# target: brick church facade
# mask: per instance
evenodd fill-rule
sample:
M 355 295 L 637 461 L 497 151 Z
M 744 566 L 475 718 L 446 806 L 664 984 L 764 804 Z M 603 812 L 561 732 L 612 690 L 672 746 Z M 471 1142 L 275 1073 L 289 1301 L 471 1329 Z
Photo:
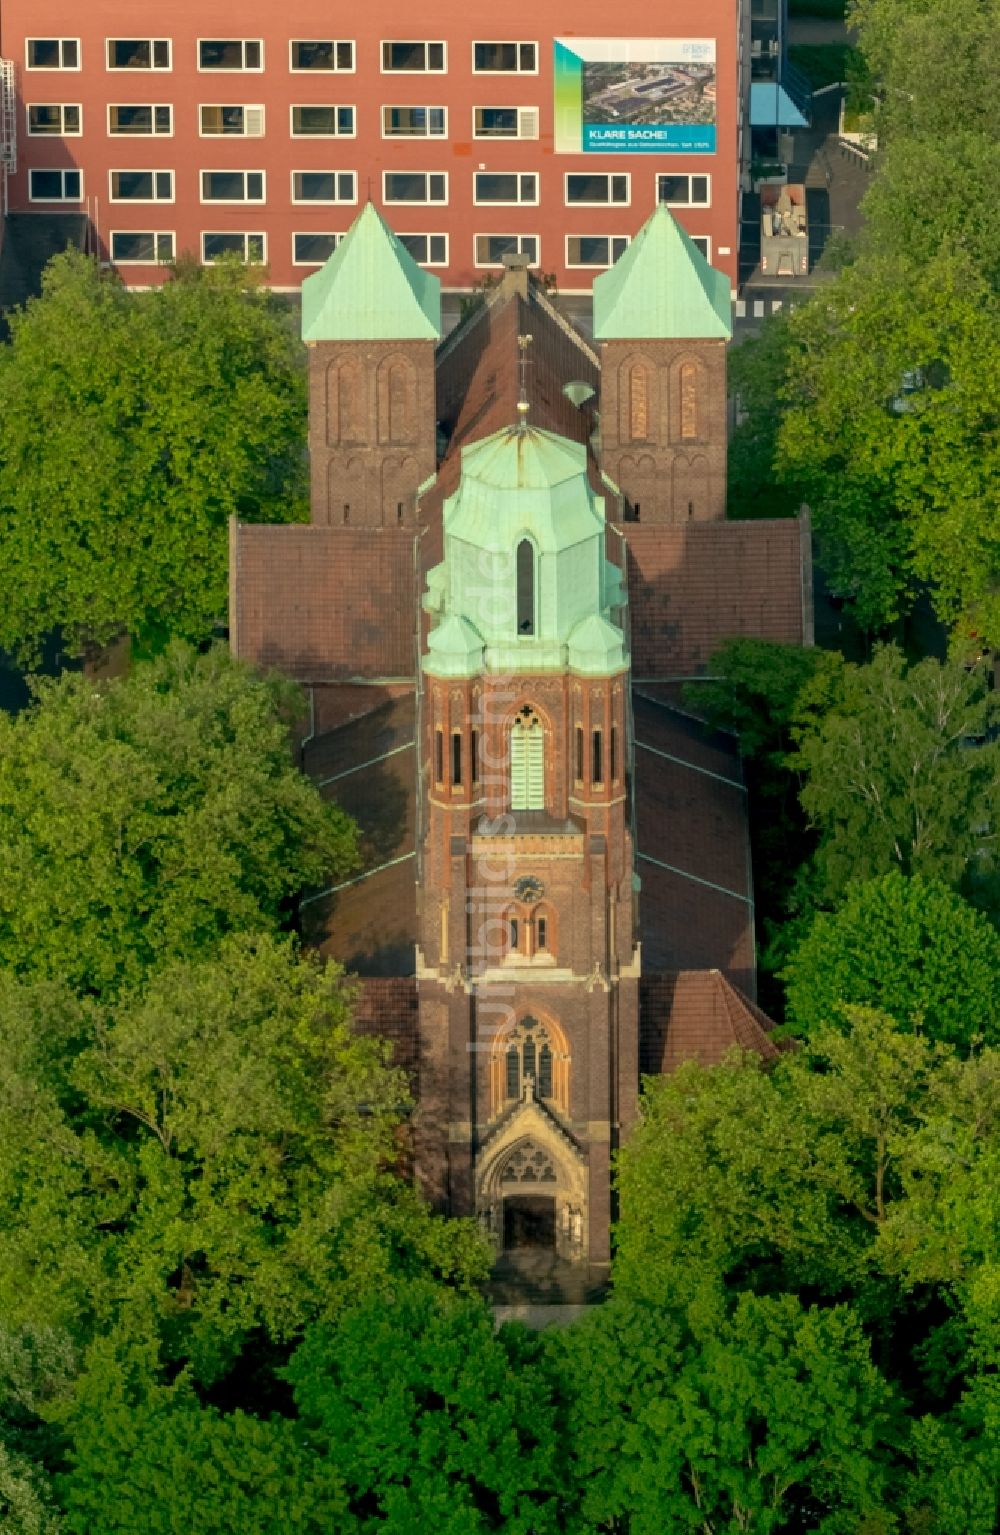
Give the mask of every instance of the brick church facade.
M 303 337 L 309 349 L 312 523 L 274 527 L 233 524 L 231 555 L 231 642 L 237 655 L 297 677 L 311 701 L 302 762 L 318 785 L 360 821 L 363 867 L 338 887 L 306 896 L 302 911 L 310 941 L 362 976 L 361 1025 L 390 1035 L 414 1082 L 416 1171 L 436 1207 L 479 1217 L 501 1251 L 537 1243 L 596 1280 L 610 1263 L 611 1159 L 637 1114 L 641 1073 L 668 1070 L 689 1055 L 715 1061 L 734 1043 L 775 1054 L 754 995 L 753 899 L 744 789 L 734 742 L 707 730 L 682 707 L 683 682 L 704 673 L 718 644 L 739 634 L 810 644 L 809 528 L 797 520 L 739 523 L 725 521 L 727 286 L 664 208 L 655 213 L 619 263 L 594 284 L 594 346 L 573 329 L 519 266 L 442 342 L 437 280 L 416 266 L 373 208 L 367 207 L 325 268 L 303 286 Z

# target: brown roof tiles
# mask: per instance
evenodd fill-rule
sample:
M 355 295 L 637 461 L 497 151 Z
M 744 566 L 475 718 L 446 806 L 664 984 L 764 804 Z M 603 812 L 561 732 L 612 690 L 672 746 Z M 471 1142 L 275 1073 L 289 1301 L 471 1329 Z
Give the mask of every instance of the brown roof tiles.
M 755 1052 L 768 1062 L 776 1059 L 780 1052 L 769 1033 L 774 1026 L 770 1019 L 716 969 L 647 974 L 640 981 L 640 1068 L 645 1075 L 672 1071 L 685 1060 L 696 1060 L 705 1065 L 718 1065 L 733 1047 Z

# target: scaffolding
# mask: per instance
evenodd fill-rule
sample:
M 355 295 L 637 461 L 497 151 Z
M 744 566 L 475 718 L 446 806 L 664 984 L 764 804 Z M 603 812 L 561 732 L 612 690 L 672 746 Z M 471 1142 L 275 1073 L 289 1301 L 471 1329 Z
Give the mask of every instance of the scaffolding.
M 14 63 L 0 58 L 0 168 L 8 174 L 15 174 L 17 167 L 17 128 Z

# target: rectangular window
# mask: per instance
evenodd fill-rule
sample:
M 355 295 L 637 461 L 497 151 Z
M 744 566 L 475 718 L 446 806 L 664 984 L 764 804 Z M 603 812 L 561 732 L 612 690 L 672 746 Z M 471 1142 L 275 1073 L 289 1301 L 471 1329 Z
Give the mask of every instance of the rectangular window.
M 444 735 L 442 730 L 438 729 L 435 733 L 435 781 L 440 784 L 444 782 Z
M 473 47 L 473 70 L 477 73 L 491 72 L 508 73 L 537 73 L 537 45 L 533 42 L 474 42 Z
M 26 42 L 27 69 L 76 70 L 80 69 L 80 46 L 79 39 L 71 38 L 28 38 Z
M 618 260 L 628 246 L 629 241 L 627 236 L 566 236 L 566 266 L 571 267 L 608 267 Z
M 172 109 L 170 105 L 150 105 L 122 104 L 109 106 L 109 122 L 108 131 L 110 135 L 170 135 L 172 131 Z
M 534 235 L 506 234 L 508 235 L 475 235 L 475 265 L 480 266 L 495 266 L 502 265 L 504 256 L 510 254 L 519 254 L 528 256 L 530 266 L 537 267 L 539 260 L 539 238 Z
M 110 195 L 112 201 L 154 202 L 159 201 L 173 201 L 174 194 L 173 171 L 134 170 L 110 172 Z
M 202 105 L 200 109 L 200 132 L 202 136 L 234 136 L 261 137 L 264 133 L 264 106 L 220 105 Z
M 413 233 L 415 234 L 400 234 L 398 238 L 411 256 L 421 265 L 434 266 L 446 266 L 448 261 L 448 235 L 442 234 Z
M 171 44 L 169 39 L 109 39 L 107 43 L 107 66 L 109 70 L 171 70 Z
M 454 732 L 452 736 L 452 786 L 459 787 L 462 783 L 462 738 L 460 732 Z
M 311 105 L 293 105 L 291 109 L 291 135 L 297 137 L 354 137 L 356 130 L 354 105 Z
M 602 730 L 594 729 L 592 733 L 592 783 L 596 786 L 603 784 L 603 745 Z
M 292 172 L 292 202 L 297 203 L 354 203 L 357 199 L 355 172 L 340 172 L 330 171 Z
M 610 732 L 610 774 L 612 783 L 618 780 L 618 731 L 616 725 L 612 725 Z
M 78 170 L 41 170 L 31 169 L 29 173 L 29 197 L 31 201 L 47 202 L 66 201 L 77 202 L 82 200 L 83 192 L 82 173 Z
M 477 172 L 474 176 L 474 202 L 478 204 L 527 204 L 536 205 L 538 201 L 538 176 L 533 173 L 505 173 Z
M 407 106 L 385 106 L 382 110 L 382 137 L 444 137 L 447 133 L 447 116 L 445 107 Z
M 473 122 L 473 137 L 478 138 L 492 138 L 537 139 L 539 135 L 539 110 L 535 107 L 475 107 Z
M 263 263 L 266 258 L 266 236 L 262 233 L 204 232 L 202 236 L 202 259 L 205 264 L 210 264 L 219 259 L 231 256 L 235 256 L 245 263 Z
M 290 68 L 292 72 L 320 71 L 333 72 L 353 72 L 355 67 L 354 60 L 354 42 L 345 40 L 293 40 L 290 44 Z
M 479 782 L 479 739 L 477 730 L 472 729 L 470 733 L 470 747 L 471 779 L 473 786 Z
M 708 206 L 710 202 L 710 177 L 706 175 L 660 174 L 656 178 L 656 194 L 657 200 L 670 206 Z
M 565 179 L 565 201 L 567 205 L 625 205 L 630 201 L 630 176 L 625 174 L 569 173 Z
M 343 237 L 342 233 L 310 233 L 293 233 L 293 264 L 301 266 L 321 266 L 327 261 Z
M 128 231 L 112 233 L 110 237 L 110 252 L 112 262 L 126 264 L 158 264 L 172 262 L 175 258 L 175 238 L 173 232 Z
M 384 172 L 383 177 L 383 198 L 386 203 L 442 203 L 447 201 L 447 173 L 393 172 Z
M 583 726 L 577 725 L 575 733 L 575 778 L 576 782 L 582 784 L 584 777 L 584 735 Z
M 265 197 L 265 177 L 262 171 L 225 170 L 221 171 L 201 171 L 201 202 L 226 202 L 230 203 L 263 202 Z
M 387 41 L 382 43 L 382 71 L 407 73 L 444 72 L 446 68 L 446 47 L 444 41 Z
M 257 39 L 229 39 L 225 40 L 201 40 L 198 44 L 198 68 L 203 71 L 261 71 L 263 67 L 263 43 Z
M 700 251 L 705 257 L 707 261 L 711 261 L 711 242 L 708 236 L 691 236 L 692 242 Z
M 547 949 L 547 921 L 545 917 L 538 917 L 536 924 L 536 945 L 539 952 Z M 542 1096 L 551 1096 L 551 1087 L 550 1083 L 547 1093 L 544 1089 L 544 1075 L 542 1085 Z M 543 1073 L 546 1058 L 543 1053 L 542 1061 Z
M 28 134 L 34 136 L 42 135 L 79 136 L 82 130 L 82 110 L 80 105 L 42 104 L 28 105 Z

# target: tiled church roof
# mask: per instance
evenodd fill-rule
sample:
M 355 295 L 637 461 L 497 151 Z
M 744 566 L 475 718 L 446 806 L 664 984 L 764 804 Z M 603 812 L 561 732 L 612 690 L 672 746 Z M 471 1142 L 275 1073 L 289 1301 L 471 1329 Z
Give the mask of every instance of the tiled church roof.
M 773 1025 L 764 1013 L 717 970 L 684 970 L 644 975 L 640 983 L 640 1065 L 642 1073 L 650 1075 L 670 1072 L 686 1060 L 696 1060 L 705 1065 L 718 1065 L 733 1047 L 757 1053 L 766 1063 L 775 1060 L 781 1052 L 769 1035 Z

